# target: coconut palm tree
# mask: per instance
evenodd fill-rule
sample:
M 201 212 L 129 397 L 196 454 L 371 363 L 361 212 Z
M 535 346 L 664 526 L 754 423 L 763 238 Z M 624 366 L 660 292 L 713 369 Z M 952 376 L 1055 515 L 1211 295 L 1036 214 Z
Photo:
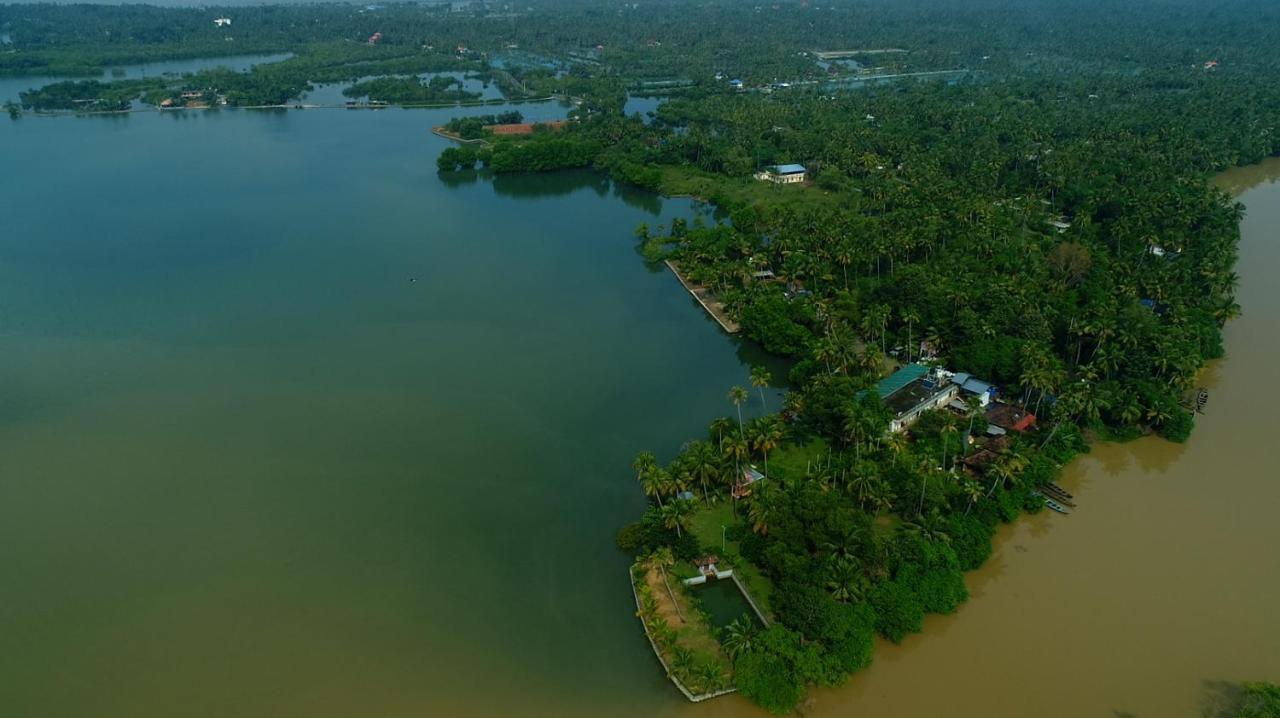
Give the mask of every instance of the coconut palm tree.
M 754 533 L 761 535 L 768 535 L 769 525 L 772 515 L 772 496 L 771 491 L 765 490 L 753 493 L 750 500 L 748 510 L 748 520 Z
M 894 493 L 888 483 L 882 480 L 877 480 L 868 491 L 868 502 L 873 506 L 873 521 L 878 519 L 882 512 L 892 510 Z
M 688 501 L 678 499 L 671 502 L 661 509 L 661 515 L 665 528 L 677 530 L 677 536 L 682 538 L 684 530 L 689 528 L 692 513 Z
M 761 400 L 762 410 L 767 411 L 763 389 L 769 386 L 773 378 L 767 368 L 760 366 L 753 366 L 750 371 L 750 381 L 752 385 L 758 389 Z
M 922 482 L 922 486 L 919 503 L 918 514 L 923 516 L 923 507 L 927 487 L 930 476 L 936 471 L 935 467 L 931 465 L 931 459 L 921 457 L 918 469 Z
M 962 490 L 968 502 L 966 507 L 965 516 L 969 514 L 975 504 L 983 497 L 984 493 L 980 484 L 974 481 L 965 481 L 962 486 Z
M 684 620 L 679 602 L 676 598 L 669 582 L 667 571 L 675 565 L 675 557 L 670 547 L 664 546 L 651 553 L 648 559 L 649 565 L 658 570 L 673 606 L 678 616 Z
M 902 314 L 901 319 L 908 324 L 907 361 L 909 364 L 912 360 L 913 334 L 914 323 L 920 322 L 920 316 L 917 310 L 913 307 L 908 307 Z
M 742 404 L 746 402 L 748 398 L 747 390 L 739 386 L 733 386 L 728 394 L 728 400 L 734 404 L 737 410 L 740 435 L 743 427 Z
M 650 451 L 641 451 L 635 458 L 632 465 L 644 493 L 648 497 L 657 499 L 661 506 L 662 501 L 659 483 L 654 472 L 659 468 L 655 455 Z
M 732 660 L 739 656 L 753 649 L 759 634 L 758 624 L 747 615 L 743 615 L 728 624 L 721 632 L 721 645 Z
M 671 669 L 673 674 L 682 681 L 687 678 L 694 667 L 695 661 L 693 652 L 684 646 L 676 646 L 672 652 L 671 665 Z
M 709 427 L 709 435 L 713 436 L 718 446 L 724 439 L 725 435 L 729 433 L 733 426 L 733 422 L 731 418 L 727 417 L 718 417 L 712 421 Z
M 651 471 L 641 475 L 640 480 L 642 490 L 647 497 L 652 498 L 656 498 L 660 508 L 663 506 L 663 499 L 664 487 L 661 481 L 661 477 L 657 471 Z
M 862 599 L 865 586 L 864 578 L 860 567 L 854 558 L 847 556 L 835 556 L 827 563 L 826 572 L 826 586 L 833 599 L 839 602 L 846 603 Z
M 693 670 L 693 677 L 700 686 L 703 693 L 709 693 L 719 688 L 723 680 L 723 673 L 719 665 L 713 660 L 699 663 Z
M 633 462 L 632 466 L 636 473 L 638 480 L 654 470 L 658 466 L 656 457 L 652 451 L 643 451 L 637 454 Z
M 993 478 L 992 486 L 987 493 L 988 497 L 993 493 L 996 487 L 1007 483 L 1016 484 L 1020 477 L 1021 472 L 1026 468 L 1027 463 L 1026 459 L 1016 452 L 1010 452 L 1002 457 L 990 466 L 987 473 Z
M 781 421 L 775 416 L 767 416 L 753 422 L 753 430 L 751 440 L 753 448 L 762 452 L 764 459 L 765 476 L 769 476 L 768 461 L 769 451 L 775 448 L 783 438 L 784 433 Z
M 902 529 L 927 541 L 941 543 L 950 543 L 950 536 L 945 533 L 946 522 L 938 510 L 934 509 L 927 515 L 920 515 L 911 520 L 903 521 Z
M 670 471 L 660 467 L 650 472 L 659 499 L 660 509 L 662 505 L 661 497 L 670 497 L 676 495 L 679 491 L 677 483 Z
M 709 505 L 708 481 L 714 481 L 720 472 L 721 466 L 716 450 L 708 443 L 704 441 L 696 441 L 689 444 L 685 452 L 685 458 L 690 473 L 701 486 L 704 494 L 704 499 Z
M 861 507 L 865 507 L 878 481 L 878 477 L 874 463 L 867 461 L 859 461 L 854 463 L 852 469 L 848 472 L 846 480 L 846 488 L 856 499 Z

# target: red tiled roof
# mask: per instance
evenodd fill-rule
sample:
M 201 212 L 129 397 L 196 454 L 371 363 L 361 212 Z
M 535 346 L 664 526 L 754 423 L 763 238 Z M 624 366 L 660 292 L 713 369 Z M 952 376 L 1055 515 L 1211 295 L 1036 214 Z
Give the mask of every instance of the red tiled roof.
M 562 120 L 549 122 L 536 124 L 532 123 L 504 124 L 493 125 L 487 128 L 491 132 L 496 135 L 523 135 L 532 134 L 538 124 L 553 130 L 559 129 L 567 123 Z

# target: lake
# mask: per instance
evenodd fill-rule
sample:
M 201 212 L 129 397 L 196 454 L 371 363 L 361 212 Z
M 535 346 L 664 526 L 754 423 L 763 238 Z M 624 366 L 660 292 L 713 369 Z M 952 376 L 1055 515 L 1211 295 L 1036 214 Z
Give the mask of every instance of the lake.
M 645 505 L 629 467 L 635 452 L 650 447 L 666 457 L 732 406 L 725 395 L 760 358 L 751 347 L 723 335 L 668 272 L 648 269 L 635 250 L 634 228 L 703 212 L 687 202 L 627 190 L 589 172 L 520 177 L 437 176 L 433 160 L 446 143 L 428 130 L 455 115 L 503 111 L 499 106 L 437 111 L 224 111 L 5 120 L 1 126 L 0 332 L 0 574 L 0 690 L 7 717 L 115 716 L 596 715 L 603 705 L 636 717 L 682 707 L 642 636 L 614 534 Z

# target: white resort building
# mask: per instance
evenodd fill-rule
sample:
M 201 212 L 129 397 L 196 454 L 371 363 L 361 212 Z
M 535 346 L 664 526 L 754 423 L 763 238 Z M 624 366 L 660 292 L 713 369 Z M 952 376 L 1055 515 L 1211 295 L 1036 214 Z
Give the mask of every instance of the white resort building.
M 784 164 L 769 167 L 756 173 L 755 178 L 762 181 L 768 181 L 778 184 L 786 184 L 801 183 L 805 181 L 807 172 L 805 166 L 798 164 Z

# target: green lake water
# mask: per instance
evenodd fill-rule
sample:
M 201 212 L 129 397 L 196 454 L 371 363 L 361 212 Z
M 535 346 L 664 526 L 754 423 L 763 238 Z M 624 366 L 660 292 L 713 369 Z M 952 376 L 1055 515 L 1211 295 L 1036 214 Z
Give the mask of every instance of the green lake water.
M 635 451 L 649 447 L 667 457 L 715 416 L 731 413 L 726 390 L 745 381 L 752 349 L 722 334 L 669 273 L 647 269 L 635 251 L 634 226 L 697 213 L 689 203 L 619 189 L 591 173 L 442 181 L 433 163 L 444 142 L 427 131 L 459 111 L 200 112 L 85 118 L 25 118 L 0 125 L 0 587 L 0 713 L 8 718 L 509 715 L 649 715 L 683 708 L 640 632 L 615 531 L 644 508 L 629 467 Z M 564 115 L 559 105 L 537 105 L 525 115 Z
M 732 579 L 715 579 L 694 588 L 695 594 L 701 603 L 701 607 L 709 616 L 711 624 L 717 628 L 722 628 L 745 616 L 748 621 L 758 621 L 742 593 Z

